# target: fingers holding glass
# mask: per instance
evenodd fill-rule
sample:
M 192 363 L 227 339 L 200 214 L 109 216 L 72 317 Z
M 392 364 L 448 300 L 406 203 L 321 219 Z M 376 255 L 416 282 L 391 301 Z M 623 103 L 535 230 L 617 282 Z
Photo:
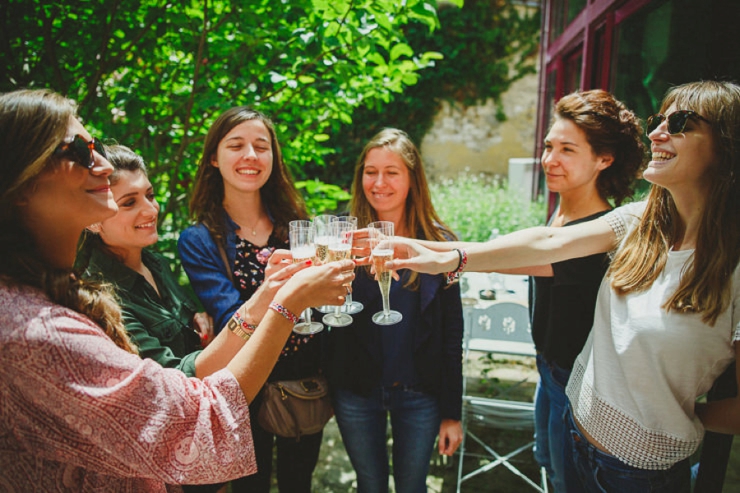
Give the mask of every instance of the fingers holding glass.
M 289 228 L 289 237 L 291 252 L 294 263 L 298 263 L 305 262 L 310 259 L 313 260 L 316 254 L 316 250 L 314 240 L 315 231 L 313 226 L 310 221 L 291 221 Z M 313 334 L 321 331 L 325 327 L 319 322 L 315 322 L 311 320 L 311 308 L 306 308 L 302 314 L 303 321 L 294 326 L 293 331 L 299 334 Z
M 352 300 L 351 285 L 350 285 L 348 290 L 345 304 L 342 306 L 341 311 L 350 314 L 355 314 L 360 312 L 365 308 L 360 302 Z M 332 220 L 333 221 L 342 222 L 350 224 L 353 231 L 357 231 L 357 218 L 354 216 L 339 216 Z M 351 256 L 350 258 L 354 259 L 354 232 L 353 234 L 353 242 Z
M 368 225 L 369 236 L 372 249 L 371 257 L 373 266 L 381 293 L 383 305 L 383 310 L 373 315 L 372 318 L 373 322 L 379 325 L 390 325 L 395 324 L 401 321 L 403 317 L 398 311 L 390 310 L 390 301 L 389 303 L 392 271 L 386 267 L 386 263 L 393 260 L 393 244 L 394 226 L 392 222 L 388 221 L 377 221 Z
M 333 221 L 330 225 L 330 232 L 327 261 L 332 262 L 350 259 L 351 255 L 352 240 L 352 236 L 356 227 L 351 222 L 341 221 Z M 324 316 L 322 320 L 325 324 L 334 327 L 342 327 L 350 325 L 353 320 L 349 314 L 345 313 L 341 313 L 341 308 L 336 306 L 333 313 L 329 313 Z

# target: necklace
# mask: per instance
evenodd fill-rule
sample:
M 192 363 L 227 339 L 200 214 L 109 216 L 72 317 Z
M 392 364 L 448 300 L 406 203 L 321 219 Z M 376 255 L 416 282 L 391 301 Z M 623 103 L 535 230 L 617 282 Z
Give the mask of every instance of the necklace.
M 257 228 L 259 225 L 261 221 L 261 217 L 258 217 L 258 218 L 253 227 L 249 228 L 250 229 L 251 229 L 252 236 L 256 236 L 257 234 Z

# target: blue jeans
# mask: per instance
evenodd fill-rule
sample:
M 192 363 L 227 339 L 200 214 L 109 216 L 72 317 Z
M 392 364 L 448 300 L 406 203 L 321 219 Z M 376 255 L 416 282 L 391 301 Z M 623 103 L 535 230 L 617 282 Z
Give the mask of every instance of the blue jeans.
M 537 354 L 536 362 L 540 377 L 535 394 L 535 445 L 534 456 L 539 465 L 545 468 L 555 493 L 577 493 L 583 491 L 573 462 L 567 437 L 565 419 L 565 411 L 568 405 L 568 401 L 565 390 L 571 372 L 545 360 L 544 356 Z
M 440 417 L 437 399 L 427 394 L 401 386 L 389 387 L 378 387 L 367 397 L 342 389 L 335 389 L 333 397 L 334 411 L 346 450 L 357 475 L 358 493 L 388 493 L 389 463 L 387 449 L 387 416 L 390 411 L 393 442 L 392 454 L 394 483 L 397 493 L 426 493 L 426 479 L 435 441 L 439 431 Z
M 590 492 L 619 493 L 629 492 L 634 493 L 690 493 L 690 463 L 688 458 L 677 463 L 668 470 L 651 470 L 641 469 L 629 466 L 617 458 L 607 453 L 601 451 L 589 443 L 574 422 L 570 408 L 566 412 L 566 417 L 569 429 L 568 433 L 575 464 L 583 485 Z

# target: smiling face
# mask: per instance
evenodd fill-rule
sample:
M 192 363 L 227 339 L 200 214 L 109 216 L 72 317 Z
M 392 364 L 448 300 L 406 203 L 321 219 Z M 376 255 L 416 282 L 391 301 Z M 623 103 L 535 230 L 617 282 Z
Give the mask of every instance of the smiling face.
M 139 171 L 118 170 L 115 183 L 111 186 L 118 208 L 118 214 L 102 222 L 99 228 L 99 234 L 104 243 L 113 251 L 125 258 L 132 252 L 139 256 L 142 248 L 155 244 L 158 240 L 157 227 L 157 219 L 160 208 L 154 196 L 152 185 L 144 173 Z
M 596 181 L 601 171 L 609 166 L 613 160 L 612 156 L 596 156 L 587 140 L 586 135 L 572 120 L 565 118 L 557 118 L 546 136 L 544 149 L 541 161 L 543 169 L 545 173 L 547 186 L 550 191 L 565 194 L 577 192 L 581 192 L 587 188 L 596 187 Z
M 672 191 L 677 191 L 680 187 L 703 190 L 708 188 L 712 180 L 711 170 L 719 161 L 714 137 L 709 123 L 697 118 L 690 118 L 683 132 L 672 135 L 668 133 L 667 121 L 663 121 L 660 125 L 649 134 L 652 156 L 647 168 L 642 175 L 648 181 Z M 669 115 L 678 109 L 672 104 L 663 114 Z
M 21 200 L 22 213 L 32 228 L 57 228 L 62 225 L 72 231 L 79 229 L 79 233 L 88 225 L 101 221 L 115 214 L 117 209 L 109 183 L 109 176 L 113 170 L 111 164 L 98 153 L 94 152 L 95 165 L 89 170 L 66 156 L 58 157 L 58 162 L 52 163 L 35 179 L 30 189 Z M 71 117 L 64 142 L 71 142 L 75 135 L 81 135 L 86 142 L 93 139 L 77 119 Z
M 406 200 L 410 189 L 410 172 L 403 160 L 400 156 L 386 147 L 376 147 L 367 152 L 363 168 L 362 183 L 364 193 L 371 206 L 376 212 L 380 220 L 390 220 L 400 224 L 405 213 Z
M 212 166 L 218 168 L 223 179 L 225 194 L 251 192 L 258 192 L 270 177 L 273 165 L 273 151 L 269 132 L 264 123 L 257 119 L 251 119 L 243 122 L 231 129 L 218 144 L 216 154 L 211 161 Z

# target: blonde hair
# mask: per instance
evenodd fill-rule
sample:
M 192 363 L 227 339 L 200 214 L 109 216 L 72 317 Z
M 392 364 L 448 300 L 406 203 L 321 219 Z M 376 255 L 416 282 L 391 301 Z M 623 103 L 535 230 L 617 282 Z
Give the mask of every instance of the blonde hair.
M 53 154 L 57 146 L 64 140 L 70 121 L 75 115 L 75 109 L 71 102 L 62 96 L 47 90 L 22 90 L 0 95 L 0 137 L 6 150 L 0 153 L 0 257 L 4 258 L 0 266 L 0 275 L 6 282 L 36 287 L 44 291 L 52 301 L 86 316 L 101 327 L 118 347 L 136 354 L 136 348 L 130 341 L 124 327 L 120 309 L 109 286 L 84 280 L 70 269 L 59 269 L 46 264 L 38 253 L 39 247 L 21 220 L 16 205 L 24 193 L 32 193 L 35 180 L 41 173 L 58 162 Z
M 710 122 L 712 135 L 720 159 L 707 171 L 711 174 L 711 185 L 699 230 L 693 258 L 682 274 L 679 286 L 662 308 L 682 313 L 699 313 L 704 322 L 713 326 L 719 315 L 729 307 L 731 300 L 731 278 L 740 257 L 740 189 L 737 178 L 740 171 L 740 156 L 738 152 L 738 139 L 740 135 L 740 86 L 729 82 L 703 81 L 681 85 L 670 90 L 662 103 L 661 113 L 673 106 L 677 109 L 695 111 Z M 653 184 L 648 197 L 646 210 L 637 228 L 628 236 L 610 267 L 611 286 L 619 295 L 648 289 L 665 267 L 669 251 L 683 229 L 672 195 L 664 188 Z
M 456 236 L 440 219 L 433 205 L 420 153 L 417 148 L 406 133 L 400 130 L 387 127 L 374 136 L 366 145 L 359 157 L 356 165 L 352 187 L 352 198 L 350 202 L 350 210 L 352 215 L 358 217 L 358 225 L 363 226 L 379 219 L 377 213 L 370 204 L 366 196 L 362 185 L 365 161 L 367 155 L 370 150 L 383 147 L 398 155 L 402 160 L 408 169 L 410 178 L 410 186 L 405 206 L 405 222 L 404 227 L 414 238 L 427 240 L 442 241 L 456 240 Z M 418 286 L 418 274 L 413 271 L 404 286 L 414 289 Z

